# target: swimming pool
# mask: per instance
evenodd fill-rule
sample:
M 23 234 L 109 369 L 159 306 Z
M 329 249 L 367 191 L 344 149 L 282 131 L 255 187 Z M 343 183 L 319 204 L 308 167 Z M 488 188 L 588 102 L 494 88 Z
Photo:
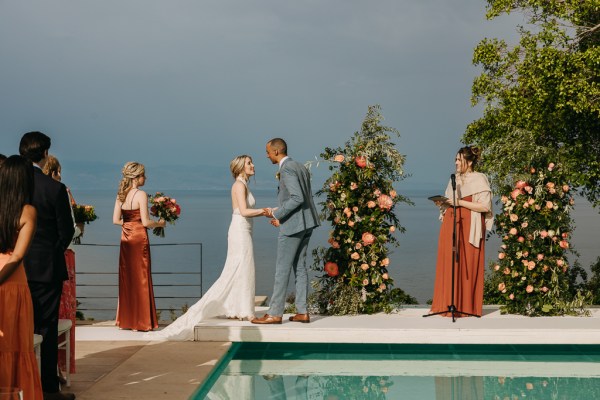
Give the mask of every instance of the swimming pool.
M 459 345 L 375 344 L 276 343 L 236 342 L 191 399 L 285 399 L 289 400 L 324 399 L 437 399 L 600 399 L 600 345 Z

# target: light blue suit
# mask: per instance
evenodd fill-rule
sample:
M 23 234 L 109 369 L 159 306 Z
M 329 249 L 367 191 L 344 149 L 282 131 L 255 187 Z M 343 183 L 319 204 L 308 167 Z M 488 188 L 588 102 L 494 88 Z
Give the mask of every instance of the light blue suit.
M 306 262 L 306 256 L 308 245 L 313 229 L 319 225 L 319 217 L 312 198 L 309 172 L 305 166 L 287 157 L 279 171 L 280 178 L 278 192 L 279 207 L 274 212 L 274 217 L 279 220 L 280 224 L 274 287 L 268 314 L 274 316 L 282 316 L 284 309 L 286 292 L 290 274 L 293 269 L 295 275 L 296 289 L 296 305 L 297 313 L 307 313 L 308 272 Z

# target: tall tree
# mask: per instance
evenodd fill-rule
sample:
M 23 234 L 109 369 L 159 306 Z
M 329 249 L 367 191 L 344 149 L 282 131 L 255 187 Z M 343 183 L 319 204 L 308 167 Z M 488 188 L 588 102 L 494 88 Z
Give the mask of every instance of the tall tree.
M 472 89 L 472 104 L 484 103 L 483 116 L 469 125 L 463 138 L 464 142 L 478 144 L 484 148 L 482 169 L 494 178 L 495 185 L 501 187 L 511 183 L 516 175 L 527 170 L 530 165 L 552 162 L 560 162 L 571 185 L 577 188 L 595 206 L 600 205 L 600 47 L 600 0 L 488 0 L 487 18 L 492 19 L 506 13 L 519 12 L 526 16 L 527 25 L 519 27 L 520 37 L 519 44 L 511 47 L 503 40 L 486 38 L 475 47 L 473 63 L 482 67 L 483 73 L 475 79 Z

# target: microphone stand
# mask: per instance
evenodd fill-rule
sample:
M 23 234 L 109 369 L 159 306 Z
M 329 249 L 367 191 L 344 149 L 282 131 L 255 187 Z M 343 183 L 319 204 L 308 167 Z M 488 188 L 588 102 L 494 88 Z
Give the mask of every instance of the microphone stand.
M 455 305 L 455 269 L 459 263 L 459 255 L 458 240 L 456 230 L 457 222 L 456 224 L 457 213 L 456 182 L 456 178 L 455 174 L 451 174 L 451 181 L 453 193 L 453 222 L 452 245 L 452 261 L 451 284 L 451 303 L 448 307 L 448 310 L 435 313 L 427 314 L 423 315 L 423 317 L 427 317 L 437 315 L 448 313 L 451 313 L 453 323 L 456 322 L 455 314 L 460 314 L 480 318 L 479 315 L 469 313 L 458 310 Z

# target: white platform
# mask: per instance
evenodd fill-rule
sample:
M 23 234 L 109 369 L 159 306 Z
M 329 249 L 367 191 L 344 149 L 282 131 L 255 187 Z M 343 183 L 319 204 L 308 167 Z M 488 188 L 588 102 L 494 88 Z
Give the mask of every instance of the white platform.
M 452 344 L 600 344 L 600 309 L 590 309 L 591 317 L 529 317 L 510 315 L 501 315 L 497 309 L 484 309 L 484 315 L 480 318 L 459 318 L 453 323 L 450 318 L 436 316 L 424 318 L 421 316 L 427 313 L 428 308 L 408 308 L 394 314 L 384 314 L 334 317 L 311 316 L 311 324 L 289 322 L 286 315 L 282 325 L 256 325 L 249 322 L 217 318 L 204 321 L 195 327 L 195 340 L 224 342 L 235 341 L 268 342 L 353 343 L 391 343 Z M 148 341 L 143 332 L 120 330 L 114 326 L 114 320 L 91 325 L 76 327 L 76 341 Z M 265 312 L 266 308 L 259 307 L 256 314 L 260 316 Z
M 484 309 L 484 315 L 480 318 L 458 318 L 454 324 L 450 318 L 435 316 L 425 318 L 421 315 L 428 313 L 428 308 L 406 308 L 395 314 L 384 314 L 334 317 L 311 316 L 311 324 L 289 322 L 286 315 L 282 325 L 257 325 L 246 322 L 222 319 L 213 319 L 200 323 L 195 329 L 195 341 L 220 341 L 283 342 L 373 343 L 468 344 L 600 344 L 600 309 L 591 309 L 591 317 L 529 317 L 509 315 L 501 315 L 497 309 Z

